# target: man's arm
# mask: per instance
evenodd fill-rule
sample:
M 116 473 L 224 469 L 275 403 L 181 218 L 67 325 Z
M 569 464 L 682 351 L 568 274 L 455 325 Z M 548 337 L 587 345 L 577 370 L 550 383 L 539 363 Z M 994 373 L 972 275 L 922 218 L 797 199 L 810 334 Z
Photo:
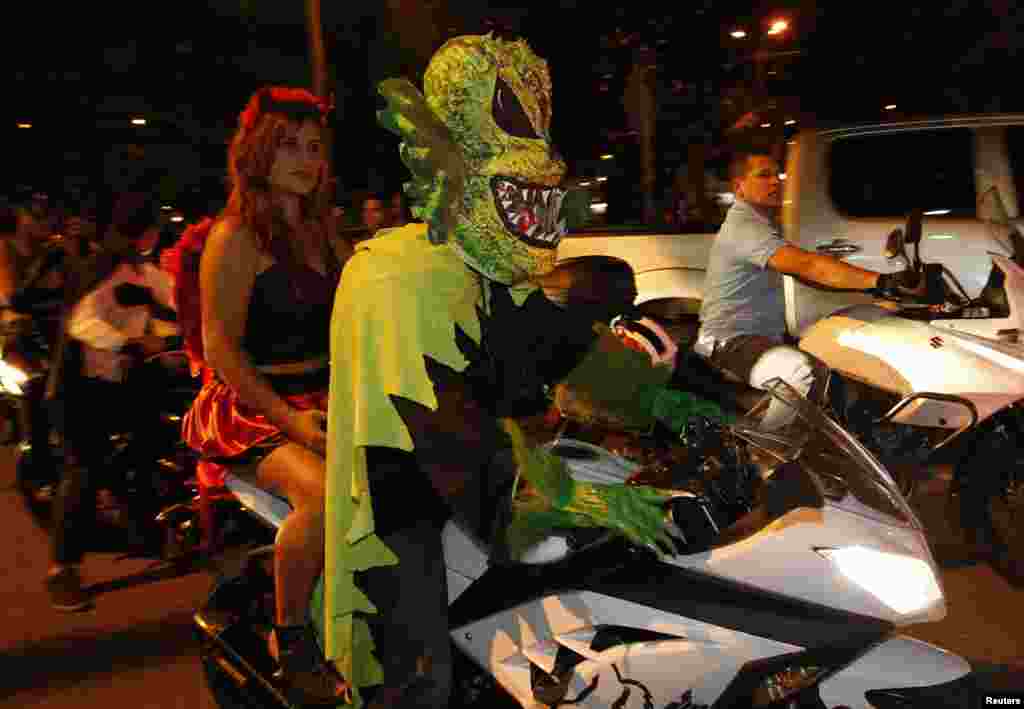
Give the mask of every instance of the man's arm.
M 832 256 L 810 252 L 791 245 L 786 245 L 778 248 L 766 263 L 768 267 L 778 272 L 794 276 L 826 287 L 847 290 L 869 290 L 878 287 L 879 273 L 850 265 Z
M 104 306 L 104 299 L 101 295 L 102 291 L 98 289 L 92 291 L 78 302 L 71 311 L 68 321 L 67 331 L 70 336 L 96 349 L 118 351 L 128 343 L 129 338 L 111 323 L 107 317 L 109 308 Z
M 146 264 L 143 270 L 144 279 L 146 287 L 150 289 L 156 301 L 167 308 L 173 310 L 177 310 L 174 298 L 174 283 L 171 275 L 157 266 L 152 264 Z
M 82 298 L 78 302 L 71 310 L 67 323 L 67 333 L 72 337 L 95 349 L 118 352 L 122 352 L 127 345 L 139 345 L 145 354 L 150 355 L 163 350 L 163 339 L 152 335 L 130 336 L 112 322 L 111 314 L 116 302 L 112 290 L 126 280 L 123 275 L 115 272 Z

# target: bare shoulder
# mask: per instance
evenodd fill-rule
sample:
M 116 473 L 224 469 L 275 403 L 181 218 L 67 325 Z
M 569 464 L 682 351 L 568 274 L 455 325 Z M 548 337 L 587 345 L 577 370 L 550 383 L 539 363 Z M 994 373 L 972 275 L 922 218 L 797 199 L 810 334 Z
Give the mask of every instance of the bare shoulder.
M 207 245 L 216 245 L 221 248 L 258 251 L 258 245 L 254 232 L 240 220 L 234 217 L 220 217 L 214 222 L 207 240 Z
M 235 272 L 260 271 L 268 267 L 271 260 L 259 247 L 255 234 L 249 227 L 235 217 L 218 218 L 212 227 L 203 250 L 203 263 L 216 262 L 220 268 Z

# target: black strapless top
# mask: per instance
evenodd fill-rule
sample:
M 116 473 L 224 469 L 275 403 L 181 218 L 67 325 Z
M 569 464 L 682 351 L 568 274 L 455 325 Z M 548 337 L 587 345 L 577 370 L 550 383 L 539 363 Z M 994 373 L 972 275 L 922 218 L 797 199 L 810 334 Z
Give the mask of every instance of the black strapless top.
M 301 293 L 296 290 L 296 275 L 278 263 L 274 263 L 271 267 L 257 275 L 250 298 L 243 346 L 254 365 L 266 365 L 314 359 L 329 353 L 329 328 L 337 278 L 332 274 L 323 275 L 313 269 L 304 268 L 301 275 L 303 286 Z

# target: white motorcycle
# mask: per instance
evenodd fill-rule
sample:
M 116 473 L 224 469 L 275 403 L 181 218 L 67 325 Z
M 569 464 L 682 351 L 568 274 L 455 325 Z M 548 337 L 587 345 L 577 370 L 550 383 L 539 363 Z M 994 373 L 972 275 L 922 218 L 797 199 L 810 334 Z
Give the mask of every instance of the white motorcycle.
M 455 520 L 444 529 L 451 639 L 463 664 L 456 674 L 451 706 L 495 707 L 506 701 L 528 708 L 574 705 L 615 709 L 695 709 L 699 707 L 969 707 L 977 679 L 965 659 L 897 633 L 901 626 L 943 619 L 946 611 L 942 586 L 921 525 L 888 473 L 860 443 L 782 382 L 774 384 L 752 417 L 722 429 L 700 421 L 687 429 L 688 462 L 668 475 L 676 492 L 666 506 L 666 529 L 676 541 L 675 553 L 660 556 L 609 533 L 567 529 L 542 541 L 513 563 L 487 539 Z M 273 615 L 272 583 L 261 560 L 265 548 L 249 554 L 237 572 L 225 574 L 195 618 L 208 685 L 222 707 L 290 706 L 274 680 L 264 636 Z M 578 479 L 611 483 L 644 478 L 637 464 L 580 439 L 559 437 L 548 444 Z M 230 476 L 229 488 L 271 531 L 289 510 L 285 502 Z M 764 430 L 755 418 L 772 396 L 795 408 L 796 418 L 782 431 Z M 490 519 L 508 519 L 512 505 L 508 494 L 500 496 Z
M 890 307 L 868 304 L 847 307 L 813 324 L 802 336 L 799 346 L 828 365 L 844 385 L 833 390 L 832 405 L 840 421 L 893 470 L 907 462 L 906 475 L 899 476 L 902 490 L 909 498 L 918 479 L 912 469 L 943 458 L 954 465 L 954 490 L 960 490 L 962 522 L 969 535 L 981 532 L 1000 545 L 1005 544 L 992 515 L 1005 518 L 1024 490 L 1024 371 L 1024 347 L 1019 338 L 1024 319 L 1024 270 L 1015 259 L 991 253 L 992 268 L 987 286 L 972 299 L 944 265 L 920 261 L 921 215 L 918 210 L 909 217 L 906 231 L 896 230 L 888 238 L 886 257 L 904 260 L 925 279 L 928 293 L 922 302 L 906 302 Z M 1024 257 L 1020 236 L 1012 231 L 1017 259 Z M 906 253 L 907 244 L 914 246 L 913 260 Z

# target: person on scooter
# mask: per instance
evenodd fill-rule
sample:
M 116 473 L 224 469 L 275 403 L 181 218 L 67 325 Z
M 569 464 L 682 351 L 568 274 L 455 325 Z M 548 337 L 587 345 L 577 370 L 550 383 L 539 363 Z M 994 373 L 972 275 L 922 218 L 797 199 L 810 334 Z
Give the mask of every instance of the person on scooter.
M 324 660 L 308 620 L 310 596 L 323 566 L 324 543 L 323 526 L 326 399 L 329 373 L 328 332 L 332 299 L 347 252 L 330 234 L 328 164 L 323 132 L 329 109 L 323 101 L 303 89 L 268 87 L 254 93 L 241 115 L 227 155 L 232 192 L 220 217 L 189 228 L 167 256 L 177 280 L 179 320 L 194 373 L 204 370 L 205 384 L 182 422 L 184 441 L 204 456 L 201 474 L 212 483 L 211 463 L 229 465 L 234 474 L 251 476 L 256 483 L 287 498 L 293 509 L 277 534 L 274 565 L 276 612 L 269 647 L 297 704 L 339 704 L 346 687 Z
M 730 171 L 736 199 L 718 233 L 711 250 L 700 313 L 701 326 L 694 349 L 718 368 L 727 371 L 758 389 L 776 376 L 813 401 L 824 395 L 829 369 L 815 358 L 790 345 L 787 336 L 782 274 L 787 274 L 813 284 L 833 289 L 860 290 L 884 296 L 921 293 L 915 286 L 912 272 L 880 273 L 856 267 L 832 256 L 806 251 L 785 241 L 778 220 L 783 197 L 779 165 L 769 150 L 752 149 L 738 152 L 731 161 Z M 788 412 L 781 404 L 772 404 L 764 422 L 774 425 L 787 424 Z
M 122 305 L 115 296 L 119 285 L 133 284 L 151 292 L 153 300 L 174 309 L 171 276 L 146 259 L 158 235 L 159 203 L 146 193 L 128 193 L 121 196 L 114 207 L 109 240 L 113 248 L 106 255 L 103 272 L 93 273 L 98 282 L 73 304 L 66 318 L 66 336 L 75 340 L 80 351 L 80 371 L 67 371 L 63 387 L 65 459 L 54 507 L 53 562 L 45 582 L 55 609 L 72 612 L 90 606 L 91 599 L 82 587 L 78 566 L 82 560 L 88 527 L 93 518 L 95 493 L 102 485 L 102 463 L 109 450 L 111 433 L 127 430 L 133 432 L 132 448 L 137 458 L 143 457 L 158 423 L 151 406 L 147 406 L 145 388 L 125 386 L 125 376 L 140 356 L 150 356 L 166 349 L 165 339 L 148 331 L 152 318 L 149 307 Z M 95 408 L 97 402 L 103 402 L 102 413 Z

